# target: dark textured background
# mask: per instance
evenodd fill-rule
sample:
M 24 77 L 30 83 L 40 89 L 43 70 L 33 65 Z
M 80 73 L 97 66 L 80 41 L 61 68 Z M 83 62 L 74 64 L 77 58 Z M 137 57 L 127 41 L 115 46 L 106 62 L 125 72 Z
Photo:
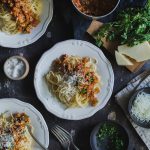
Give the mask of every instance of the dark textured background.
M 34 69 L 37 62 L 41 56 L 43 52 L 44 52 L 50 48 L 56 43 L 64 40 L 76 38 L 77 39 L 83 39 L 83 35 L 91 21 L 78 14 L 74 9 L 72 5 L 70 0 L 54 0 L 54 14 L 53 19 L 48 28 L 46 32 L 38 41 L 31 45 L 22 48 L 16 49 L 6 48 L 0 47 L 0 97 L 2 98 L 13 97 L 32 104 L 34 106 L 41 112 L 50 128 L 51 123 L 55 122 L 62 126 L 68 130 L 75 129 L 76 131 L 75 141 L 81 150 L 90 150 L 90 144 L 89 140 L 91 131 L 96 124 L 106 119 L 109 112 L 115 111 L 117 115 L 117 121 L 121 123 L 127 130 L 130 135 L 130 143 L 129 150 L 133 150 L 134 147 L 137 150 L 145 150 L 146 148 L 134 130 L 130 125 L 128 121 L 125 117 L 122 111 L 116 103 L 115 104 L 114 95 L 115 93 L 123 88 L 128 82 L 128 81 L 141 72 L 147 69 L 150 69 L 150 63 L 147 63 L 141 70 L 136 73 L 131 73 L 123 67 L 117 66 L 114 58 L 105 52 L 105 54 L 108 58 L 112 64 L 114 70 L 115 76 L 115 82 L 114 91 L 112 96 L 109 102 L 106 107 L 98 112 L 91 118 L 79 121 L 69 121 L 60 119 L 56 117 L 48 112 L 37 98 L 35 92 L 33 84 Z M 3 68 L 4 61 L 10 56 L 14 55 L 21 55 L 25 56 L 28 60 L 30 64 L 30 72 L 28 76 L 25 80 L 19 81 L 11 81 L 4 75 Z M 116 13 L 120 10 L 128 6 L 132 6 L 134 7 L 138 5 L 143 6 L 145 1 L 139 0 L 122 0 L 120 5 Z M 54 137 L 50 133 L 50 143 L 49 150 L 61 150 L 60 145 Z M 115 16 L 115 14 L 112 16 L 110 16 L 104 20 L 100 20 L 106 22 L 107 22 L 112 20 Z

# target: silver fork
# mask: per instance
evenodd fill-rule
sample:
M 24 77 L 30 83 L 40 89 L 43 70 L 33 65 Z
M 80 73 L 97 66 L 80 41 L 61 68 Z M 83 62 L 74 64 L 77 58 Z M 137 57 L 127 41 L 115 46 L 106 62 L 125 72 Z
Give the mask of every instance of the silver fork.
M 56 127 L 55 129 L 55 125 L 52 129 L 51 127 L 51 131 L 56 138 L 57 138 L 64 150 L 70 150 L 70 142 L 69 138 L 60 132 L 59 133 L 59 129 L 58 131 Z
M 72 134 L 71 134 L 67 131 L 61 127 L 57 125 L 56 125 L 52 128 L 54 129 L 58 132 L 64 137 L 69 139 L 71 145 L 72 145 L 74 150 L 79 150 L 79 149 L 75 144 L 73 140 L 73 138 Z

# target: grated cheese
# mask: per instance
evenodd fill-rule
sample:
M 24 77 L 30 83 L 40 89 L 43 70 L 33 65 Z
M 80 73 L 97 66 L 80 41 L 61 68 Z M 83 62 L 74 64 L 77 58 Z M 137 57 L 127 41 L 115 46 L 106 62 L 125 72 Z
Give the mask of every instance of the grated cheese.
M 72 77 L 72 79 L 70 76 L 68 80 L 63 82 L 64 83 L 59 85 L 59 86 L 61 90 L 60 89 L 60 94 L 68 100 L 65 102 L 69 102 L 71 99 L 76 93 L 76 88 L 74 86 L 76 80 L 74 80 L 76 79 Z
M 142 92 L 138 94 L 131 109 L 131 113 L 138 119 L 143 122 L 146 122 L 144 121 L 149 122 L 150 120 L 150 94 L 144 93 L 146 92 Z
M 69 84 L 71 84 L 75 85 L 77 81 L 78 77 L 78 76 L 74 74 L 73 76 L 68 76 L 68 80 L 66 82 Z
M 0 135 L 0 148 L 1 150 L 4 149 L 8 150 L 13 148 L 14 139 L 12 135 L 10 134 L 4 134 Z

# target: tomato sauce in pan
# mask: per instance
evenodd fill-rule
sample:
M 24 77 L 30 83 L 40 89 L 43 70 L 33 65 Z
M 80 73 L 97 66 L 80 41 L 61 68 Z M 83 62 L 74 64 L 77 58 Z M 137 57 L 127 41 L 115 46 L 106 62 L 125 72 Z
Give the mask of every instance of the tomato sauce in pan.
M 116 5 L 118 1 L 119 0 L 72 0 L 74 4 L 78 9 L 80 11 L 84 13 L 85 14 L 92 16 L 102 16 L 107 14 L 114 9 Z

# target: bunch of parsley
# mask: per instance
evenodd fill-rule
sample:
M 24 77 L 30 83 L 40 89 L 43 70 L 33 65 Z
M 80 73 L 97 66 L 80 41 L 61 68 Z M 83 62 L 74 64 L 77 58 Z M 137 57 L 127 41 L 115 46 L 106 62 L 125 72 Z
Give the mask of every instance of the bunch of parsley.
M 108 41 L 118 41 L 120 45 L 126 44 L 131 47 L 135 45 L 139 44 L 145 41 L 150 41 L 150 0 L 148 0 L 147 5 L 143 8 L 128 8 L 125 10 L 120 12 L 114 22 L 103 25 L 103 27 L 99 30 L 95 36 L 96 42 L 98 46 L 101 46 L 103 44 L 101 39 L 105 36 Z

